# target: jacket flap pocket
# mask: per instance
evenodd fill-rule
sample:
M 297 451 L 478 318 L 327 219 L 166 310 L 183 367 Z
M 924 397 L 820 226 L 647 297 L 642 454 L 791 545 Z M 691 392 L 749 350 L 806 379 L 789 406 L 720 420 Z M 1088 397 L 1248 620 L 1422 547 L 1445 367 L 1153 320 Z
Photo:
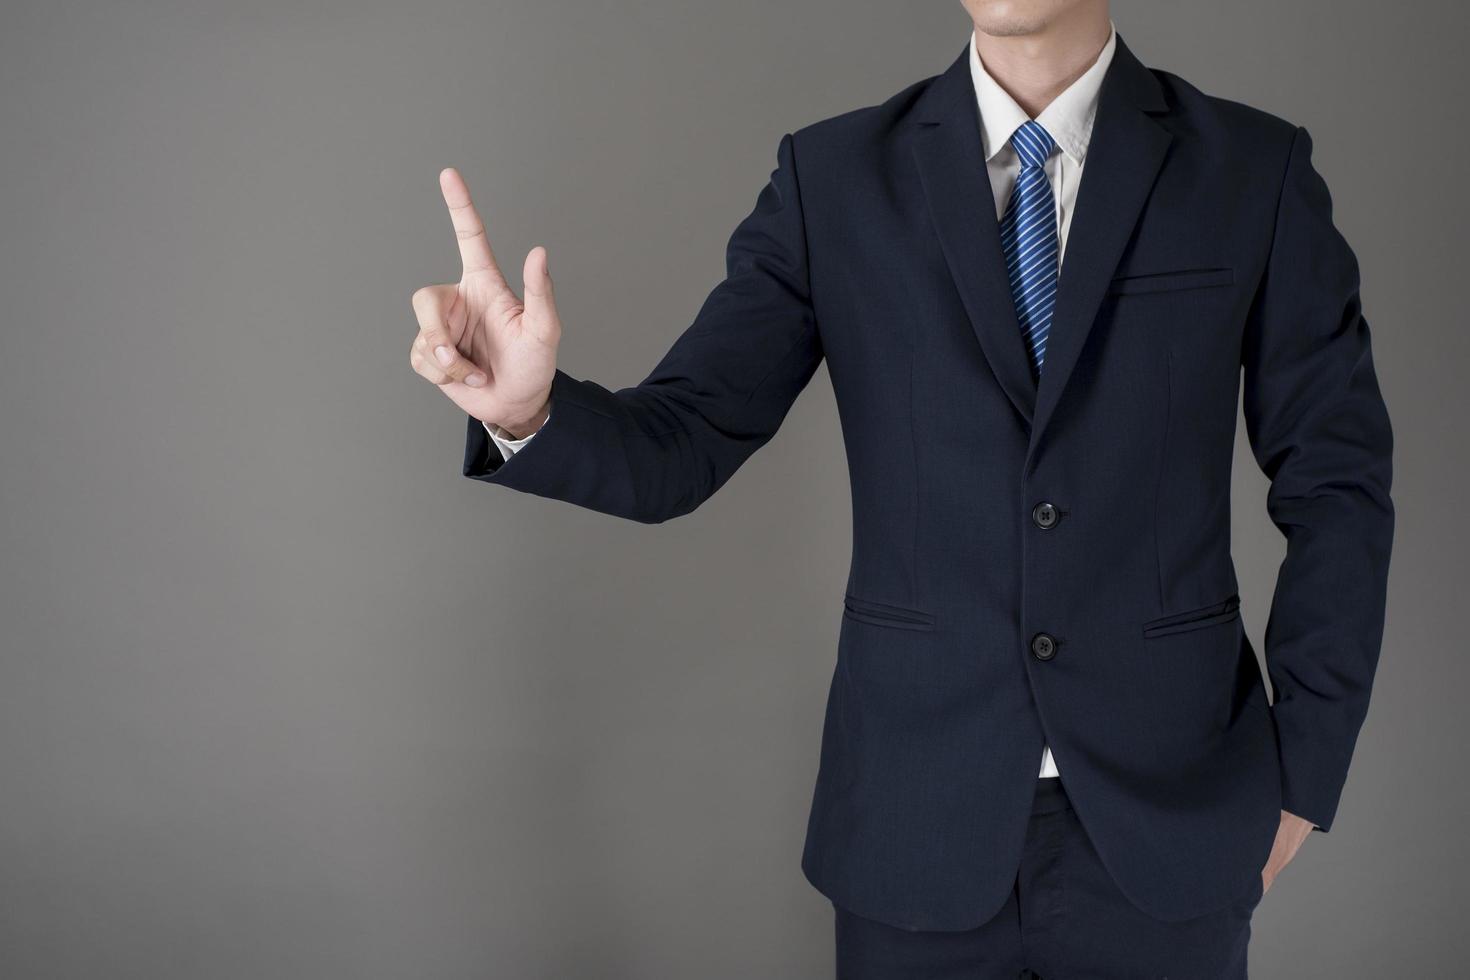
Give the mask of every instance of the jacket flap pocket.
M 926 630 L 932 629 L 934 625 L 934 614 L 925 611 L 859 598 L 849 593 L 844 596 L 844 611 L 847 616 L 866 623 L 900 628 Z
M 1111 279 L 1107 292 L 1114 294 L 1167 291 L 1227 285 L 1234 283 L 1234 268 L 1210 268 L 1172 271 L 1123 276 Z
M 1222 624 L 1238 618 L 1240 601 L 1238 595 L 1233 594 L 1223 600 L 1209 605 L 1159 618 L 1143 624 L 1143 636 L 1150 637 L 1165 635 Z

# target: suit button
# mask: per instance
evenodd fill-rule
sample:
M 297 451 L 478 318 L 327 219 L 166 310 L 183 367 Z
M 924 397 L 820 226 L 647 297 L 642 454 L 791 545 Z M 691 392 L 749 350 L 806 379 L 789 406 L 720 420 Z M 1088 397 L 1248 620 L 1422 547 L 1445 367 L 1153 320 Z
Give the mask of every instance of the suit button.
M 1034 523 L 1040 528 L 1049 529 L 1055 526 L 1059 518 L 1059 513 L 1056 507 L 1048 502 L 1041 502 L 1034 507 L 1031 515 Z
M 1052 659 L 1056 653 L 1057 643 L 1053 637 L 1044 632 L 1033 635 L 1030 646 L 1032 654 L 1039 660 L 1046 661 Z

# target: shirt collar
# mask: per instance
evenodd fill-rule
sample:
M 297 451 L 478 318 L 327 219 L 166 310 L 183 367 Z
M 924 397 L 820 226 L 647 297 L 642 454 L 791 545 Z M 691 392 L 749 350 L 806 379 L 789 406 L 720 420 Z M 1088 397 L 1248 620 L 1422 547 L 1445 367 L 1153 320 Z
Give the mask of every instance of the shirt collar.
M 1074 162 L 1081 164 L 1085 156 L 1094 122 L 1101 83 L 1116 46 L 1116 30 L 1111 21 L 1109 38 L 1093 64 L 1045 107 L 1036 119 Z M 980 111 L 983 147 L 987 162 L 1007 146 L 1012 135 L 1030 117 L 985 69 L 980 59 L 973 30 L 969 48 L 971 74 Z

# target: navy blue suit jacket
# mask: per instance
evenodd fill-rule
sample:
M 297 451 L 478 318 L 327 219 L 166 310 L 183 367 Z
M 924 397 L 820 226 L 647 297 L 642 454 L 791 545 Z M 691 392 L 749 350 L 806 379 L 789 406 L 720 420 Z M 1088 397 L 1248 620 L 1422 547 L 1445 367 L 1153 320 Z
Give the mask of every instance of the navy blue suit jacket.
M 649 376 L 618 391 L 556 371 L 550 420 L 518 454 L 503 462 L 478 421 L 469 418 L 464 475 L 644 523 L 689 514 L 771 437 L 825 357 L 850 464 L 853 547 L 802 868 L 819 891 L 853 912 L 899 927 L 971 928 L 999 909 L 1014 881 L 1043 745 L 1049 743 L 1076 811 L 1122 891 L 1143 910 L 1172 921 L 1214 910 L 1250 890 L 1267 859 L 1281 807 L 1330 828 L 1368 701 L 1382 634 L 1392 531 L 1390 423 L 1374 372 L 1355 256 L 1337 229 L 1306 129 L 1242 104 L 1206 95 L 1173 74 L 1144 67 L 1120 37 L 1105 79 L 1065 256 L 1045 369 L 1034 382 L 1008 288 L 966 50 L 944 71 L 876 105 L 812 124 L 780 139 L 775 172 L 729 240 L 726 275 Z M 1230 544 L 1231 466 L 1241 385 L 1249 442 L 1270 483 L 1268 510 L 1288 542 L 1265 632 L 1265 660 L 1276 698 L 1270 703 L 1242 622 Z M 1039 503 L 1051 503 L 1060 519 L 1036 518 Z

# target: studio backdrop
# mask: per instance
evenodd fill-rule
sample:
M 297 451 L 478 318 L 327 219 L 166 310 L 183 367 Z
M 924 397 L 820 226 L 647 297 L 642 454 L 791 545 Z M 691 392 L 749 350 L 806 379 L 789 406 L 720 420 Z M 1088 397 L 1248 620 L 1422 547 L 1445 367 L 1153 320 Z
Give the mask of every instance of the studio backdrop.
M 277 3 L 15 0 L 0 20 L 0 977 L 13 978 L 793 978 L 831 975 L 832 910 L 798 868 L 851 546 L 849 483 L 831 388 L 821 369 L 774 438 L 695 514 L 645 526 L 464 479 L 465 417 L 408 367 L 415 288 L 458 278 L 458 254 L 436 180 L 443 166 L 461 169 L 513 278 L 531 246 L 548 246 L 565 330 L 559 365 L 611 388 L 637 383 L 672 343 L 722 276 L 725 240 L 767 180 L 782 133 L 887 96 L 950 65 L 971 30 L 958 2 L 648 0 L 562 4 L 531 0 Z M 1469 963 L 1465 754 L 1470 667 L 1462 623 L 1470 568 L 1464 431 L 1470 414 L 1465 306 L 1466 8 L 1461 4 L 1125 2 L 1112 15 L 1141 61 L 1308 127 L 1339 225 L 1358 255 L 1375 363 L 1394 425 L 1397 522 L 1387 626 L 1373 701 L 1334 828 L 1312 837 L 1256 910 L 1252 975 L 1319 978 L 1454 977 Z M 1234 549 L 1247 634 L 1261 644 L 1283 540 L 1264 512 L 1265 485 L 1241 431 L 1236 459 Z

